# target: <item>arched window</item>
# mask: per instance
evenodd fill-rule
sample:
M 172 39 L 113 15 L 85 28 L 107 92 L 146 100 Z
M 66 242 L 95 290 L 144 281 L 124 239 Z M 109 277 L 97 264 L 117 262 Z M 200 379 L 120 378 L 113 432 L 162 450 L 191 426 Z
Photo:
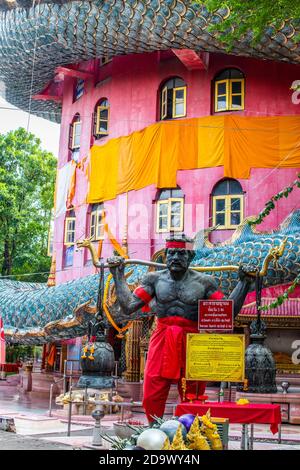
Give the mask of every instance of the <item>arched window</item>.
M 241 71 L 237 69 L 232 68 L 224 70 L 217 75 L 214 80 L 215 98 L 215 106 L 214 108 L 215 112 L 229 111 L 244 110 L 244 102 L 245 80 L 244 75 Z
M 242 221 L 244 216 L 243 214 L 244 210 L 243 203 L 243 190 L 239 182 L 233 179 L 226 179 L 219 182 L 214 188 L 212 193 L 213 213 L 213 224 L 218 229 L 235 229 Z
M 104 208 L 103 204 L 94 204 L 91 206 L 90 227 L 90 238 L 94 241 L 103 240 L 104 238 L 104 231 L 105 215 Z
M 67 211 L 67 215 L 65 219 L 64 242 L 64 264 L 66 267 L 74 265 L 73 264 L 74 251 L 75 241 L 75 232 L 76 218 L 74 210 Z
M 71 150 L 72 154 L 72 159 L 76 160 L 79 155 L 81 136 L 81 124 L 82 126 L 80 115 L 76 114 L 74 117 L 69 129 L 69 149 Z
M 96 139 L 107 136 L 109 133 L 109 121 L 110 107 L 109 102 L 107 98 L 103 98 L 96 105 L 93 117 L 93 134 Z
M 157 208 L 156 227 L 157 232 L 160 233 L 176 231 L 183 231 L 184 219 L 184 195 L 181 189 L 179 187 L 175 189 L 164 189 L 160 191 L 159 196 L 156 203 Z
M 186 91 L 187 89 L 186 84 L 180 77 L 175 77 L 170 79 L 161 86 L 160 91 L 160 120 L 172 119 L 186 116 Z

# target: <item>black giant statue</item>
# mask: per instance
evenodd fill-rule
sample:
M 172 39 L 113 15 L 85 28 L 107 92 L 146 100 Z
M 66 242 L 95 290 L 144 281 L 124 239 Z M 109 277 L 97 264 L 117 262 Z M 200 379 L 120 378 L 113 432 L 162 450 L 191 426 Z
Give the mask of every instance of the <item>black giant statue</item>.
M 197 333 L 198 303 L 199 299 L 220 299 L 225 298 L 212 277 L 189 269 L 190 264 L 194 256 L 194 251 L 188 246 L 189 242 L 185 237 L 179 239 L 173 238 L 167 241 L 166 248 L 166 257 L 167 269 L 149 273 L 144 277 L 140 286 L 131 293 L 124 276 L 124 258 L 114 257 L 109 259 L 108 263 L 115 282 L 117 298 L 127 320 L 132 313 L 142 308 L 145 309 L 152 300 L 156 301 L 157 328 L 151 338 L 145 371 L 143 405 L 149 421 L 153 421 L 153 416 L 162 417 L 169 390 L 171 383 L 178 383 L 179 393 L 183 396 L 182 382 L 185 366 L 185 338 L 187 333 Z M 239 282 L 231 294 L 229 298 L 234 300 L 234 316 L 240 311 L 253 279 L 248 276 L 245 270 L 241 267 L 239 271 Z M 188 393 L 193 393 L 197 388 L 197 382 L 188 381 L 186 385 Z M 203 395 L 205 388 L 205 383 L 198 383 L 198 392 Z

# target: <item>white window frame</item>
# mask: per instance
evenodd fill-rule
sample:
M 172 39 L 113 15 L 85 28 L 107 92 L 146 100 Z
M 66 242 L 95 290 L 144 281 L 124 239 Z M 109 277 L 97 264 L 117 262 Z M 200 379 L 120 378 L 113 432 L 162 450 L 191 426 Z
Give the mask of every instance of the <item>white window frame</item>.
M 90 238 L 92 238 L 92 241 L 96 241 L 103 240 L 104 238 L 105 215 L 105 211 L 103 207 L 98 207 L 98 208 L 91 211 L 90 226 Z M 92 235 L 92 230 L 94 227 L 94 235 Z M 94 223 L 92 223 L 93 219 L 94 217 Z M 102 236 L 101 234 L 102 231 Z
M 157 211 L 156 216 L 156 232 L 158 233 L 177 232 L 181 232 L 183 231 L 184 223 L 184 198 L 167 198 L 169 199 L 162 200 L 158 200 L 156 206 Z M 180 204 L 180 226 L 178 227 L 172 227 L 171 224 L 172 206 L 172 202 L 179 202 Z M 160 207 L 163 205 L 167 205 L 167 227 L 164 229 L 160 228 L 159 224 L 160 220 Z
M 66 246 L 71 246 L 75 245 L 75 239 L 76 221 L 76 217 L 74 216 L 70 216 L 72 217 L 66 217 L 65 222 L 64 244 Z M 73 242 L 69 241 L 69 235 L 72 234 Z M 70 224 L 73 223 L 74 223 L 74 229 L 70 228 Z
M 71 150 L 73 150 L 80 149 L 81 131 L 82 130 L 81 128 L 82 122 L 80 121 L 74 121 L 72 125 L 72 145 Z M 75 145 L 75 137 L 79 135 L 80 136 L 79 143 L 80 144 Z M 76 128 L 79 127 L 80 127 L 80 134 L 76 134 Z

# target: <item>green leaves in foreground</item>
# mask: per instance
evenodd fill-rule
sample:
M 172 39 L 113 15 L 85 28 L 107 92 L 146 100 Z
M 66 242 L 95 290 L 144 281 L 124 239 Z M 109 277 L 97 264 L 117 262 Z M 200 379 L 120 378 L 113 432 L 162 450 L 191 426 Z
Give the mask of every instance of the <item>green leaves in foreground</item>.
M 53 199 L 56 169 L 56 160 L 52 154 L 42 149 L 39 140 L 34 135 L 21 128 L 4 135 L 0 134 L 0 268 L 2 276 L 14 274 L 19 274 L 44 271 L 49 271 L 51 261 L 47 255 L 47 246 L 49 226 L 53 204 Z M 23 278 L 29 281 L 47 281 L 47 276 Z
M 226 44 L 229 50 L 237 40 L 243 38 L 246 34 L 253 44 L 257 43 L 266 31 L 271 35 L 281 26 L 283 22 L 290 19 L 295 20 L 295 24 L 299 24 L 300 14 L 300 3 L 283 0 L 229 0 L 225 1 L 215 0 L 193 0 L 193 3 L 204 4 L 211 13 L 218 11 L 229 9 L 230 14 L 226 16 L 223 12 L 222 16 L 225 16 L 224 20 L 218 22 L 210 27 L 212 31 L 220 33 L 220 40 Z M 300 39 L 296 33 L 292 39 L 296 42 Z

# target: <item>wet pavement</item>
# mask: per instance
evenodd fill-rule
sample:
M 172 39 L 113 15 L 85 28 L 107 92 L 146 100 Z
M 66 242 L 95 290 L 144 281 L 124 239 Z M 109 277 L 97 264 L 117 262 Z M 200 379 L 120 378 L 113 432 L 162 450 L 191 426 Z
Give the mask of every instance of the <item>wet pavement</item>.
M 23 393 L 18 390 L 16 379 L 7 382 L 0 381 L 0 415 L 14 416 L 16 427 L 21 431 L 16 434 L 0 430 L 0 450 L 36 450 L 83 449 L 91 446 L 93 420 L 87 416 L 74 416 L 71 435 L 67 438 L 66 427 L 66 416 L 60 406 L 51 419 L 47 415 L 49 400 L 47 393 L 32 392 L 28 393 Z M 276 435 L 272 435 L 269 425 L 257 424 L 255 428 L 255 437 L 254 450 L 300 450 L 300 425 L 282 425 L 282 441 L 279 445 Z M 229 449 L 240 450 L 241 426 L 237 424 L 231 424 L 229 431 Z M 102 423 L 106 432 L 113 429 L 113 422 L 119 419 L 117 415 L 106 415 Z M 145 415 L 135 414 L 131 417 L 141 419 Z
M 0 430 L 0 450 L 72 450 L 72 446 L 61 443 L 54 442 L 50 442 L 40 439 L 23 436 L 18 435 Z
M 18 384 L 18 377 L 8 378 L 8 381 L 0 381 L 0 413 L 11 412 L 37 414 L 44 414 L 48 410 L 49 404 L 49 395 L 45 393 L 36 392 L 32 392 L 28 393 L 20 391 L 17 386 Z

